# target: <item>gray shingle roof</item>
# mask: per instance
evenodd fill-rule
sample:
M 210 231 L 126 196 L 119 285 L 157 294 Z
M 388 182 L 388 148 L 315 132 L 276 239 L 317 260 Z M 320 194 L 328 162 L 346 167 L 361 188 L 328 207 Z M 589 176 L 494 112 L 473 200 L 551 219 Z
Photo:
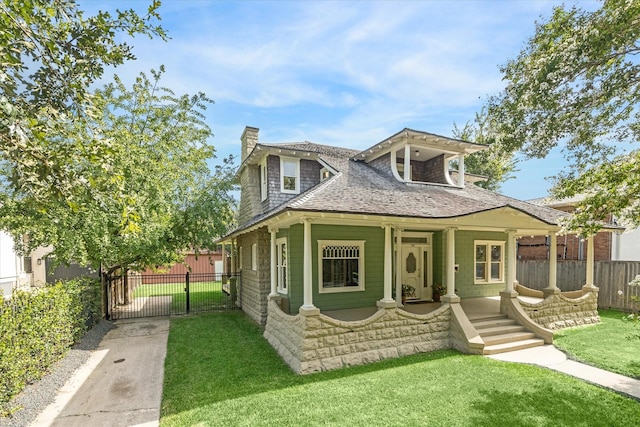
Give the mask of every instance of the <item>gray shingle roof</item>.
M 458 217 L 505 207 L 511 207 L 551 225 L 556 225 L 559 217 L 567 215 L 557 210 L 529 203 L 501 195 L 470 184 L 462 188 L 431 184 L 405 184 L 365 163 L 352 159 L 359 151 L 335 147 L 304 142 L 300 143 L 270 144 L 259 144 L 267 147 L 316 153 L 318 157 L 340 173 L 334 176 L 266 213 L 241 226 L 237 231 L 256 225 L 263 220 L 286 210 L 320 212 L 350 213 L 405 217 L 440 219 Z

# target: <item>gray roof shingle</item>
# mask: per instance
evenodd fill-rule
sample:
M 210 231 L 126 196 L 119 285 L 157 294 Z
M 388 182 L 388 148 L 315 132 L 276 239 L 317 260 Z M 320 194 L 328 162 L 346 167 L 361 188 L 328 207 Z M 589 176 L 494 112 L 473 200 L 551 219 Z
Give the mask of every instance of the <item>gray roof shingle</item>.
M 432 184 L 402 183 L 362 161 L 353 160 L 359 151 L 336 147 L 304 142 L 300 143 L 270 144 L 259 144 L 266 147 L 317 153 L 318 157 L 340 173 L 275 208 L 257 217 L 237 229 L 239 231 L 257 224 L 263 220 L 286 210 L 320 212 L 350 213 L 405 217 L 440 219 L 458 217 L 505 207 L 511 207 L 551 225 L 557 225 L 558 219 L 566 214 L 557 210 L 504 196 L 481 188 L 470 183 L 463 188 Z

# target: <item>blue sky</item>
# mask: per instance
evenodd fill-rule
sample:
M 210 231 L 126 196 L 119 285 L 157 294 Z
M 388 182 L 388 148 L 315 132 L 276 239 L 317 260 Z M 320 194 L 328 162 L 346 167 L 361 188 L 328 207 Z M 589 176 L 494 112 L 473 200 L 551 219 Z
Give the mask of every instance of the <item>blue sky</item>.
M 461 126 L 472 119 L 487 97 L 498 92 L 503 86 L 498 66 L 517 55 L 534 31 L 534 21 L 550 16 L 553 6 L 561 5 L 562 1 L 358 1 L 247 1 L 165 0 L 160 10 L 163 26 L 172 38 L 167 42 L 137 36 L 132 42 L 138 60 L 118 68 L 115 72 L 126 80 L 164 64 L 167 70 L 162 83 L 179 94 L 203 91 L 216 102 L 206 111 L 207 121 L 215 135 L 212 141 L 220 157 L 239 153 L 241 133 L 246 125 L 260 128 L 260 142 L 312 141 L 317 143 L 365 149 L 406 127 L 451 136 L 454 124 Z M 555 175 L 565 165 L 561 155 L 554 151 L 544 160 L 521 161 L 516 177 L 503 185 L 503 194 L 522 199 L 544 197 L 551 184 L 544 177 Z M 149 2 L 82 1 L 80 7 L 90 13 L 98 8 L 105 10 L 135 8 L 142 13 Z M 580 5 L 589 9 L 597 8 L 600 2 L 583 0 Z

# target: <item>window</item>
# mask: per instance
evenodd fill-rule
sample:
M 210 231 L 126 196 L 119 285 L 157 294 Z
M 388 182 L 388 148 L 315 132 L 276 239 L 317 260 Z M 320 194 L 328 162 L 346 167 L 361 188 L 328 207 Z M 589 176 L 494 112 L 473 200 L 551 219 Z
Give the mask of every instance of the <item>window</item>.
M 25 273 L 33 273 L 32 260 L 33 259 L 29 256 L 24 256 L 23 259 L 23 268 Z
M 255 271 L 257 270 L 257 264 L 258 266 L 257 257 L 257 244 L 253 243 L 251 247 L 251 269 Z
M 330 171 L 323 167 L 320 171 L 320 180 L 321 182 L 327 179 L 331 176 Z
M 284 193 L 298 194 L 300 192 L 299 183 L 299 159 L 281 157 L 281 169 L 280 167 L 281 175 L 281 192 Z
M 475 241 L 475 283 L 490 283 L 503 282 L 504 262 L 504 242 L 498 241 Z
M 287 293 L 287 249 L 286 238 L 281 238 L 276 240 L 276 248 L 277 254 L 276 258 L 277 280 L 277 288 L 278 292 L 283 293 Z
M 268 190 L 267 183 L 267 161 L 265 158 L 264 162 L 259 165 L 260 172 L 261 192 L 261 199 L 262 201 L 266 200 L 268 192 L 266 191 Z
M 364 290 L 364 247 L 365 241 L 318 241 L 319 269 L 319 292 L 324 293 L 358 291 Z

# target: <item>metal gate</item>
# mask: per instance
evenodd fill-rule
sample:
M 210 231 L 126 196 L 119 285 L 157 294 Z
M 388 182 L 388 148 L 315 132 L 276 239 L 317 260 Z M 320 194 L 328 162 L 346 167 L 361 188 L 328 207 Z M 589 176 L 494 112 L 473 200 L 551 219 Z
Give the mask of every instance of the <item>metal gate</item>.
M 240 276 L 235 274 L 197 273 L 144 275 L 131 272 L 125 275 L 111 276 L 103 275 L 106 291 L 106 314 L 108 319 L 112 320 L 160 316 L 182 315 L 192 313 L 238 309 L 239 296 L 241 289 Z

